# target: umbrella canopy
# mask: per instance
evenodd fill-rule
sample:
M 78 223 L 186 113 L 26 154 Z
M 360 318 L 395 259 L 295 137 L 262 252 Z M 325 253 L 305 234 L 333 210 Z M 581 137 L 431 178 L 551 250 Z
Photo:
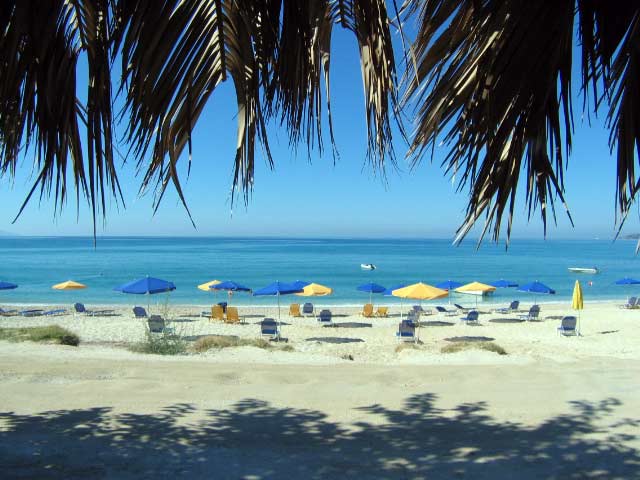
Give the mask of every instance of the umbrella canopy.
M 113 290 L 129 294 L 154 294 L 172 291 L 176 289 L 175 285 L 171 282 L 153 277 L 145 277 L 122 285 L 114 288 Z
M 301 280 L 297 280 L 293 282 L 292 283 L 292 284 L 294 287 L 302 289 L 308 285 L 312 283 L 312 282 L 305 281 Z
M 392 294 L 397 297 L 421 300 L 428 300 L 446 297 L 449 293 L 447 291 L 436 287 L 419 282 L 393 291 Z
M 554 290 L 538 281 L 536 281 L 520 286 L 517 290 L 519 291 L 540 294 L 556 294 L 555 290 Z
M 310 283 L 302 288 L 302 292 L 296 293 L 297 296 L 305 296 L 303 297 L 312 296 L 325 296 L 333 294 L 333 289 L 320 284 L 314 283 Z
M 582 291 L 581 286 L 578 280 L 576 280 L 573 292 L 572 301 L 572 309 L 577 310 L 583 310 L 583 295 Z
M 518 287 L 518 284 L 515 282 L 502 279 L 496 281 L 489 284 L 490 285 L 497 288 L 511 288 Z
M 460 282 L 452 280 L 446 280 L 435 285 L 438 288 L 445 290 L 452 290 L 462 286 L 463 284 Z
M 251 289 L 232 281 L 224 281 L 210 287 L 210 289 L 220 290 L 235 291 L 251 291 Z
M 0 290 L 3 290 L 14 289 L 18 287 L 18 285 L 8 282 L 0 281 Z
M 83 289 L 87 288 L 87 286 L 83 284 L 70 280 L 64 282 L 56 284 L 51 287 L 52 289 L 61 290 L 76 290 Z
M 357 287 L 357 290 L 365 292 L 368 292 L 370 295 L 369 303 L 372 303 L 372 294 L 375 293 L 380 293 L 385 292 L 386 288 L 380 285 L 370 282 L 368 283 L 364 284 Z
M 488 292 L 495 291 L 496 287 L 475 281 L 462 286 L 455 289 L 456 292 Z
M 403 283 L 396 285 L 385 290 L 383 293 L 384 296 L 391 296 L 393 295 L 393 291 L 396 290 L 406 287 L 407 285 L 406 283 Z
M 255 296 L 277 296 L 278 308 L 278 321 L 280 321 L 280 296 L 282 295 L 298 293 L 302 291 L 302 289 L 298 288 L 293 284 L 276 281 L 260 289 L 254 291 L 253 294 Z
M 640 284 L 640 280 L 638 280 L 631 278 L 626 277 L 618 280 L 614 283 L 617 285 L 633 285 Z
M 222 282 L 219 280 L 211 280 L 211 281 L 198 285 L 197 288 L 204 291 L 210 291 L 211 287 L 215 285 L 219 284 Z

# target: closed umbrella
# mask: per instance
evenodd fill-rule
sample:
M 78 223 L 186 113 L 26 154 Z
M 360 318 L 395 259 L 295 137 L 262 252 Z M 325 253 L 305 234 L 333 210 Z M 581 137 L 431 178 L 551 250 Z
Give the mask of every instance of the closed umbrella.
M 280 296 L 289 294 L 300 293 L 301 289 L 291 284 L 277 281 L 253 292 L 254 296 L 277 296 L 278 312 L 278 323 L 280 323 Z
M 371 282 L 364 284 L 357 287 L 357 290 L 365 292 L 367 292 L 370 294 L 370 298 L 369 303 L 372 303 L 372 294 L 375 293 L 383 293 L 386 289 L 386 288 L 380 285 Z
M 581 286 L 578 280 L 576 280 L 574 287 L 572 298 L 572 309 L 579 311 L 583 309 L 583 295 Z M 578 335 L 580 331 L 579 325 L 580 317 L 578 312 Z
M 536 303 L 538 294 L 556 294 L 555 290 L 554 290 L 538 281 L 535 281 L 521 286 L 516 290 L 524 292 L 533 293 L 537 296 L 535 298 L 534 305 Z
M 72 281 L 73 280 L 69 280 L 64 282 L 56 284 L 51 287 L 52 289 L 61 290 L 76 290 L 83 289 L 87 288 L 87 286 L 78 282 Z

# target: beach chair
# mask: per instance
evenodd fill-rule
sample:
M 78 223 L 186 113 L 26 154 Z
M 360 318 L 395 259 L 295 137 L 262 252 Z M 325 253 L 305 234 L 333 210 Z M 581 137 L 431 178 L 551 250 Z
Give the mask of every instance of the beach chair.
M 324 309 L 325 310 L 321 310 L 317 319 L 320 323 L 330 324 L 332 321 L 332 314 L 330 310 Z
M 412 309 L 407 313 L 406 320 L 402 320 L 404 321 L 417 324 L 419 321 L 420 316 L 420 312 Z
M 496 313 L 507 314 L 517 312 L 517 311 L 519 307 L 519 300 L 515 300 L 510 303 L 509 307 L 505 307 L 496 309 L 493 311 Z
M 79 313 L 84 314 L 88 316 L 93 316 L 110 315 L 114 313 L 114 310 L 90 310 L 86 309 L 85 305 L 81 303 L 74 303 L 74 309 L 75 313 Z
M 398 330 L 396 333 L 396 336 L 399 341 L 408 342 L 412 342 L 416 343 L 417 339 L 415 331 L 416 329 L 415 324 L 409 321 L 403 321 L 399 323 Z
M 446 316 L 457 316 L 458 314 L 457 310 L 448 310 L 441 306 L 436 306 L 435 308 L 437 312 L 442 314 Z
M 628 303 L 619 306 L 620 308 L 629 309 L 634 309 L 639 307 L 637 298 L 635 297 L 630 297 L 627 302 Z
M 362 316 L 365 317 L 370 318 L 374 316 L 374 312 L 373 305 L 369 303 L 365 304 L 361 313 Z
M 467 313 L 471 311 L 473 309 L 466 307 L 464 307 L 459 304 L 454 303 L 453 305 L 461 312 L 463 313 Z
M 138 306 L 134 306 L 136 307 L 133 307 L 133 311 L 135 318 L 147 318 L 148 316 L 146 310 L 142 307 Z
M 224 321 L 224 311 L 222 306 L 218 304 L 212 306 L 211 311 L 211 321 L 215 320 L 219 320 Z
M 311 315 L 312 317 L 314 314 L 314 307 L 312 303 L 308 303 L 308 302 L 304 304 L 302 310 L 302 314 L 305 316 Z
M 280 334 L 277 322 L 272 318 L 265 318 L 260 322 L 261 330 L 261 336 L 268 338 L 271 340 L 276 340 L 276 341 L 280 339 Z
M 298 304 L 291 304 L 290 307 L 289 311 L 289 315 L 292 317 L 302 317 L 302 314 L 300 310 L 300 305 Z
M 375 312 L 375 316 L 378 317 L 386 318 L 388 315 L 388 307 L 378 307 L 377 311 Z
M 226 316 L 225 323 L 231 323 L 235 324 L 237 323 L 241 323 L 241 319 L 239 315 L 237 307 L 227 307 L 226 310 Z
M 429 315 L 433 314 L 433 311 L 430 309 L 426 309 L 424 308 L 420 305 L 414 305 L 412 308 L 413 310 L 417 312 L 421 315 Z
M 18 311 L 14 309 L 12 310 L 5 310 L 1 308 L 0 309 L 0 316 L 15 316 L 18 312 Z
M 460 320 L 467 323 L 467 324 L 471 323 L 478 324 L 478 322 L 479 314 L 477 310 L 470 310 L 465 317 L 460 317 Z
M 150 333 L 169 334 L 174 334 L 174 329 L 167 326 L 165 320 L 161 316 L 157 315 L 151 315 L 147 320 L 148 327 Z
M 43 309 L 28 309 L 24 310 L 18 311 L 19 315 L 27 317 L 41 316 L 44 311 Z
M 564 316 L 561 320 L 561 325 L 557 328 L 558 334 L 561 334 L 565 336 L 574 335 L 578 336 L 577 325 L 577 318 L 574 316 Z
M 538 305 L 535 305 L 531 306 L 527 314 L 521 315 L 519 315 L 519 318 L 529 321 L 537 320 L 539 316 L 540 311 L 540 307 Z
M 67 310 L 65 309 L 51 309 L 53 310 L 49 310 L 42 313 L 42 315 L 47 316 L 58 316 L 67 314 Z

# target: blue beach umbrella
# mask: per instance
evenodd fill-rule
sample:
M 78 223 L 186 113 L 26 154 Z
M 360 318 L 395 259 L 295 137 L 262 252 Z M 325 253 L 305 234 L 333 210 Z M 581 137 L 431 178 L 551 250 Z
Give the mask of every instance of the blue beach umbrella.
M 114 288 L 113 290 L 128 294 L 149 295 L 173 291 L 176 289 L 175 284 L 172 282 L 152 277 L 147 277 L 129 282 Z M 148 298 L 148 308 L 150 303 Z
M 626 277 L 613 282 L 617 285 L 633 285 L 640 284 L 640 280 L 633 279 L 633 278 Z
M 385 292 L 386 288 L 378 284 L 372 283 L 374 282 L 371 282 L 364 284 L 357 287 L 357 290 L 365 292 L 368 292 L 370 295 L 370 299 L 369 303 L 372 303 L 372 294 L 375 293 L 381 293 Z
M 291 285 L 296 288 L 303 289 L 307 286 L 311 284 L 312 282 L 305 281 L 301 280 L 297 280 L 293 282 L 292 283 Z
M 210 286 L 210 289 L 217 290 L 226 290 L 228 294 L 229 300 L 229 304 L 233 292 L 240 291 L 250 292 L 251 289 L 235 282 L 231 281 L 224 281 L 218 284 Z
M 5 290 L 14 289 L 18 287 L 18 285 L 8 282 L 0 281 L 0 290 Z
M 405 287 L 409 285 L 406 283 L 401 283 L 396 285 L 385 290 L 383 293 L 384 296 L 393 296 L 393 295 L 392 291 L 397 290 Z M 403 304 L 403 298 L 399 296 L 400 300 L 400 316 L 402 320 Z
M 497 288 L 511 288 L 518 287 L 518 284 L 515 282 L 502 279 L 501 279 L 494 282 L 491 282 L 488 284 Z
M 298 285 L 276 281 L 260 289 L 253 292 L 253 296 L 276 296 L 278 305 L 278 322 L 280 322 L 280 296 L 283 295 L 298 293 L 302 292 L 304 287 L 298 289 Z
M 532 293 L 536 294 L 536 299 L 538 294 L 556 294 L 555 290 L 554 290 L 538 281 L 535 281 L 521 286 L 516 290 L 524 292 Z
M 463 283 L 457 281 L 451 280 L 446 280 L 435 285 L 435 287 L 445 290 L 452 290 L 459 287 L 463 286 Z

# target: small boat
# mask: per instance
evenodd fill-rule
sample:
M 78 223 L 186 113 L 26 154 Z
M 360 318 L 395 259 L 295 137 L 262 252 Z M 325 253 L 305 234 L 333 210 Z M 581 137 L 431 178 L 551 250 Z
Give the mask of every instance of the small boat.
M 360 267 L 365 270 L 375 270 L 376 268 L 377 267 L 373 264 L 368 263 L 364 264 L 361 264 Z
M 599 271 L 597 267 L 586 267 L 588 268 L 580 267 L 569 267 L 568 270 L 573 273 L 582 273 L 595 274 L 599 273 Z

